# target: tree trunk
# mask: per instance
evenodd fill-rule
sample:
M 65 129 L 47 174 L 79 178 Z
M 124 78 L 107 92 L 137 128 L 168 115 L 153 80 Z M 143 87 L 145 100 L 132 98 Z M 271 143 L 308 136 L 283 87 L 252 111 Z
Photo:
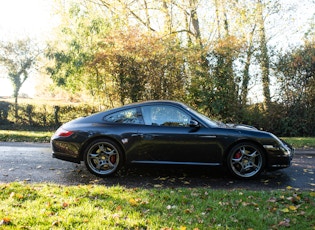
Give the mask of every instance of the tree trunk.
M 18 98 L 20 89 L 22 84 L 21 84 L 20 80 L 20 76 L 15 76 L 15 78 L 10 80 L 14 81 L 13 80 L 15 81 L 13 83 L 14 91 L 13 95 L 15 100 L 14 106 L 15 118 L 16 122 L 18 121 Z
M 16 123 L 18 120 L 18 91 L 16 94 L 14 91 L 15 104 L 14 105 L 15 117 Z
M 167 1 L 163 0 L 163 12 L 165 16 L 164 27 L 165 32 L 168 34 L 172 33 L 172 27 L 171 16 L 169 12 L 169 7 L 168 9 Z
M 243 73 L 243 78 L 241 92 L 241 103 L 242 105 L 246 105 L 247 101 L 248 91 L 248 86 L 250 79 L 249 70 L 251 63 L 251 59 L 253 52 L 253 40 L 255 28 L 255 25 L 251 33 L 250 34 L 250 38 L 249 45 L 248 47 L 246 60 Z
M 194 33 L 197 43 L 199 43 L 200 47 L 203 47 L 201 36 L 200 26 L 199 24 L 199 20 L 197 12 L 196 4 L 195 0 L 190 0 L 191 13 L 191 17 L 192 23 L 194 29 Z
M 262 73 L 263 94 L 264 96 L 264 103 L 267 109 L 269 108 L 271 100 L 270 93 L 270 77 L 269 79 L 270 72 L 269 68 L 270 62 L 270 60 L 268 52 L 266 36 L 264 24 L 263 8 L 263 4 L 261 0 L 258 0 L 258 6 L 257 4 L 258 10 L 258 19 L 259 29 L 260 45 L 261 55 L 260 62 Z

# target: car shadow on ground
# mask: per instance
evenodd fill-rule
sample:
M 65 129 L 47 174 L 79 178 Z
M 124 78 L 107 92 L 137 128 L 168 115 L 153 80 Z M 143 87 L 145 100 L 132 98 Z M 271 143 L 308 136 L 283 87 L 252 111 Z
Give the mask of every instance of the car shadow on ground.
M 83 164 L 81 165 L 77 165 L 74 173 L 78 183 L 89 184 L 95 184 L 109 186 L 123 186 L 129 188 L 173 188 L 187 187 L 190 188 L 201 188 L 224 189 L 248 189 L 252 190 L 285 188 L 291 179 L 284 170 L 269 172 L 263 172 L 259 177 L 252 179 L 238 179 L 234 177 L 223 167 L 188 166 L 152 165 L 130 165 L 123 168 L 116 174 L 105 178 L 100 178 L 93 175 L 87 171 Z

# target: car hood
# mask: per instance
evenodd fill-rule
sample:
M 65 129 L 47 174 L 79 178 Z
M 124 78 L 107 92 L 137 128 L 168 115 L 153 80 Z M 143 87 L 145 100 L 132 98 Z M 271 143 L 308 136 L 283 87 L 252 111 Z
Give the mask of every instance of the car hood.
M 241 129 L 246 130 L 258 130 L 256 127 L 248 125 L 242 124 L 226 124 L 226 127 L 229 128 Z

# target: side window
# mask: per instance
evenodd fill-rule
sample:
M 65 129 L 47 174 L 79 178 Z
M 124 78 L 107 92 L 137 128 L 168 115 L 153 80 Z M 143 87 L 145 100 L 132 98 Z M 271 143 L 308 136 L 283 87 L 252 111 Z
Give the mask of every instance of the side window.
M 133 124 L 143 124 L 143 121 L 141 113 L 140 112 L 139 113 L 137 108 L 132 108 L 134 109 L 130 109 L 117 112 L 109 115 L 105 117 L 104 118 L 105 121 L 116 123 Z
M 185 113 L 179 109 L 176 108 L 171 106 L 166 106 L 163 105 L 159 106 L 146 106 L 142 107 L 142 112 L 144 121 L 146 125 L 164 126 L 181 127 L 189 127 L 189 125 L 191 118 Z

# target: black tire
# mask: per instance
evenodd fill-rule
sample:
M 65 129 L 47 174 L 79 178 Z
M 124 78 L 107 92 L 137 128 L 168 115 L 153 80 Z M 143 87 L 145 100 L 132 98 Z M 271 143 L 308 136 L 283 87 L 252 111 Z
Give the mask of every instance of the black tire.
M 87 168 L 91 173 L 97 176 L 101 177 L 105 177 L 113 174 L 119 170 L 122 165 L 123 159 L 122 151 L 120 147 L 114 142 L 108 139 L 99 139 L 90 143 L 85 150 L 84 155 L 84 161 Z
M 240 143 L 233 147 L 230 151 L 227 157 L 227 166 L 230 172 L 235 176 L 239 178 L 246 179 L 257 177 L 264 169 L 266 160 L 264 151 L 260 147 L 255 144 L 248 142 L 243 142 L 245 143 Z

